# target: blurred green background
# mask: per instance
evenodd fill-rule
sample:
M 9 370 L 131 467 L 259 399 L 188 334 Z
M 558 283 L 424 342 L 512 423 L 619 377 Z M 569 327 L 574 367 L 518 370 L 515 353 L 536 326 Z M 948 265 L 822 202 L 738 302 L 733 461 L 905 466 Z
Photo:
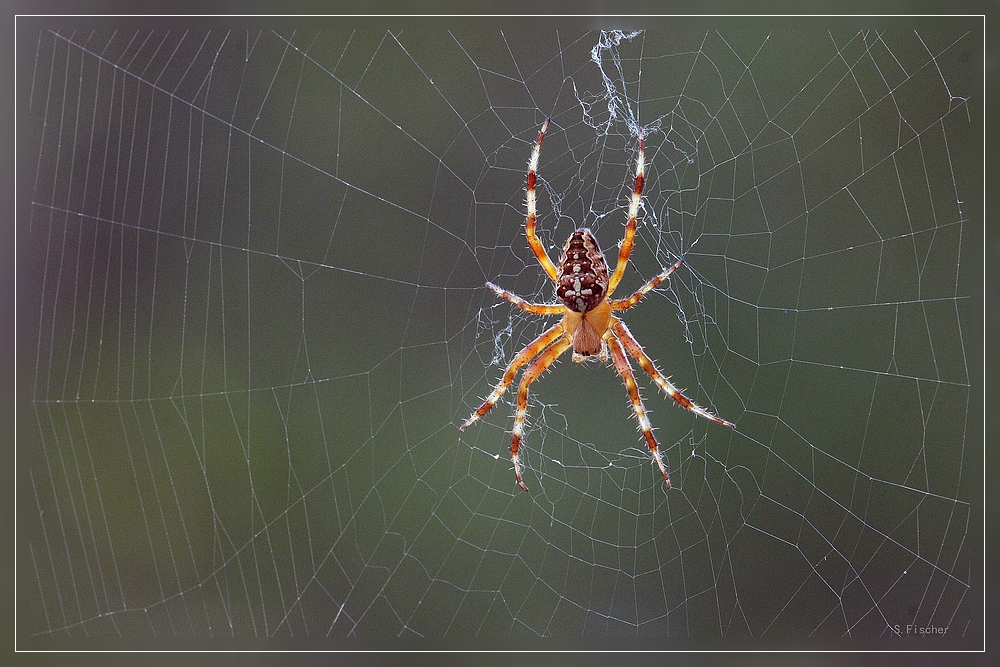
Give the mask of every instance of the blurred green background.
M 19 445 L 27 475 L 18 495 L 25 550 L 19 550 L 19 636 L 30 643 L 61 637 L 732 636 L 907 638 L 906 626 L 947 628 L 951 636 L 980 637 L 976 587 L 981 448 L 977 434 L 979 346 L 970 313 L 979 234 L 980 48 L 975 22 L 908 31 L 652 31 L 630 36 L 580 30 L 479 32 L 264 29 L 260 30 L 23 30 L 18 41 L 19 176 L 30 199 L 30 216 L 19 221 L 19 270 L 33 297 L 19 305 Z M 462 435 L 457 430 L 519 349 L 547 325 L 496 300 L 483 286 L 487 279 L 532 300 L 551 300 L 551 289 L 523 239 L 523 181 L 530 146 L 546 116 L 554 118 L 540 158 L 540 233 L 552 255 L 574 227 L 590 226 L 609 255 L 621 236 L 636 147 L 635 122 L 645 127 L 648 167 L 642 224 L 622 294 L 683 256 L 686 267 L 624 317 L 646 350 L 692 397 L 738 425 L 734 433 L 669 406 L 646 377 L 638 378 L 676 487 L 667 493 L 653 470 L 614 369 L 561 361 L 531 389 L 525 495 L 515 486 L 508 456 L 512 411 L 507 401 Z

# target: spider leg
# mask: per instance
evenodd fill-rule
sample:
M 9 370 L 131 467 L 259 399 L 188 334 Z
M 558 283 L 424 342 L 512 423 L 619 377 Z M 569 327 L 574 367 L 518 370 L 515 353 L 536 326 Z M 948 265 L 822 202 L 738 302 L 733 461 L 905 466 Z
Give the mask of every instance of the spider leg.
M 565 308 L 560 304 L 542 304 L 530 303 L 518 296 L 490 282 L 485 283 L 491 289 L 500 297 L 512 303 L 522 309 L 530 313 L 538 315 L 544 315 L 563 314 Z
M 529 385 L 536 379 L 564 352 L 572 346 L 572 336 L 566 336 L 561 340 L 554 343 L 532 362 L 523 375 L 519 387 L 516 413 L 510 450 L 517 481 L 520 486 L 524 491 L 529 491 L 522 480 L 523 467 L 518 452 L 523 432 L 523 426 L 526 414 Z
M 654 461 L 657 465 L 665 481 L 668 490 L 671 486 L 670 480 L 656 441 L 634 378 L 630 364 L 622 347 L 622 343 L 615 335 L 611 334 L 608 339 L 611 354 L 614 364 L 626 387 L 641 430 L 652 455 Z
M 533 149 L 529 163 L 526 185 L 527 215 L 525 226 L 525 231 L 528 242 L 539 263 L 553 281 L 557 280 L 557 270 L 535 233 L 536 211 L 536 195 L 535 190 L 537 170 L 541 145 L 549 123 L 548 118 L 541 128 L 538 139 Z
M 628 259 L 632 250 L 636 228 L 638 211 L 641 200 L 641 195 L 644 183 L 644 144 L 642 134 L 640 129 L 639 134 L 639 144 L 634 185 L 629 210 L 629 214 L 624 237 L 621 244 L 618 261 L 614 272 L 609 281 L 607 295 L 610 296 L 622 278 L 628 263 Z
M 625 310 L 633 306 L 647 293 L 653 289 L 665 280 L 684 263 L 682 258 L 669 268 L 653 278 L 629 297 L 625 299 L 616 299 L 610 301 L 612 310 Z
M 519 369 L 565 332 L 563 323 L 559 322 L 545 331 L 517 354 L 507 367 L 501 380 L 483 404 L 460 426 L 460 431 L 464 431 L 473 423 L 488 413 L 510 385 Z
M 683 407 L 700 416 L 731 428 L 735 428 L 735 424 L 719 417 L 699 406 L 686 396 L 660 372 L 622 321 L 612 315 L 612 330 L 620 338 L 629 354 L 637 360 L 643 369 L 667 395 Z

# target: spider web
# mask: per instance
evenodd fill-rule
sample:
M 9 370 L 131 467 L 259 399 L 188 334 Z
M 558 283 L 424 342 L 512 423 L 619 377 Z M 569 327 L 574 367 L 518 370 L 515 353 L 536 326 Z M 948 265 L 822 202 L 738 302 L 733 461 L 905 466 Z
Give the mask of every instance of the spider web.
M 919 30 L 611 32 L 210 31 L 21 29 L 18 43 L 21 158 L 20 277 L 33 298 L 21 304 L 19 448 L 30 486 L 20 488 L 19 637 L 29 641 L 62 636 L 755 636 L 914 638 L 927 631 L 981 642 L 979 360 L 971 298 L 977 273 L 979 96 L 975 81 L 982 24 L 938 21 Z M 552 118 L 539 166 L 539 235 L 552 256 L 575 227 L 590 226 L 610 258 L 622 235 L 640 127 L 646 140 L 647 178 L 636 241 L 620 296 L 683 257 L 683 268 L 622 317 L 664 372 L 697 402 L 736 424 L 735 432 L 675 408 L 641 372 L 636 377 L 675 485 L 667 492 L 638 433 L 623 385 L 612 367 L 561 360 L 532 387 L 524 444 L 526 494 L 516 487 L 508 452 L 516 387 L 482 420 L 461 435 L 456 428 L 481 402 L 514 354 L 554 320 L 520 312 L 484 288 L 487 279 L 532 301 L 552 301 L 552 287 L 523 238 L 524 179 L 530 148 L 545 117 Z

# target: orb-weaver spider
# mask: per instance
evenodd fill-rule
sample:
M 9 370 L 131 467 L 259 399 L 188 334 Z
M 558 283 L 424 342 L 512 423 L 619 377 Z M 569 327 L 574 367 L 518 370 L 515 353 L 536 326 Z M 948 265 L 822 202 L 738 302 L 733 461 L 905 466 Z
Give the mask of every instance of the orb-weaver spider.
M 639 393 L 626 352 L 638 361 L 642 368 L 664 392 L 681 406 L 703 417 L 732 428 L 734 424 L 711 413 L 696 404 L 679 390 L 659 371 L 623 322 L 611 313 L 632 307 L 648 292 L 665 280 L 684 263 L 680 259 L 625 299 L 610 299 L 611 295 L 623 277 L 633 245 L 644 180 L 644 144 L 640 131 L 635 176 L 625 233 L 614 273 L 609 276 L 608 265 L 594 235 L 587 227 L 574 231 L 564 244 L 558 266 L 554 265 L 535 233 L 536 213 L 536 177 L 541 145 L 549 123 L 545 120 L 531 154 L 526 183 L 527 212 L 525 231 L 528 243 L 545 272 L 556 284 L 556 294 L 561 303 L 555 304 L 530 303 L 488 281 L 487 286 L 499 296 L 530 313 L 538 315 L 563 315 L 561 321 L 546 330 L 517 354 L 507 367 L 501 380 L 484 402 L 459 428 L 463 431 L 489 411 L 512 383 L 518 370 L 531 361 L 520 382 L 510 451 L 518 485 L 527 492 L 522 478 L 523 466 L 518 453 L 527 409 L 528 387 L 563 353 L 572 346 L 574 362 L 581 362 L 595 355 L 604 363 L 610 356 L 625 385 L 645 440 L 668 488 L 670 480 Z

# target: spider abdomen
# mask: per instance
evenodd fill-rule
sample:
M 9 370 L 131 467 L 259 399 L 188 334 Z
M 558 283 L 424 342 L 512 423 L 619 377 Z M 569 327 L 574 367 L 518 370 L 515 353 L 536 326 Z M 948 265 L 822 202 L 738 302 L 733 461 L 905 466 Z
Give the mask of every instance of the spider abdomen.
M 559 263 L 556 284 L 556 295 L 567 309 L 580 313 L 586 313 L 597 307 L 606 297 L 609 281 L 608 266 L 595 238 L 589 229 L 584 228 L 576 231 L 569 237 L 564 245 Z

